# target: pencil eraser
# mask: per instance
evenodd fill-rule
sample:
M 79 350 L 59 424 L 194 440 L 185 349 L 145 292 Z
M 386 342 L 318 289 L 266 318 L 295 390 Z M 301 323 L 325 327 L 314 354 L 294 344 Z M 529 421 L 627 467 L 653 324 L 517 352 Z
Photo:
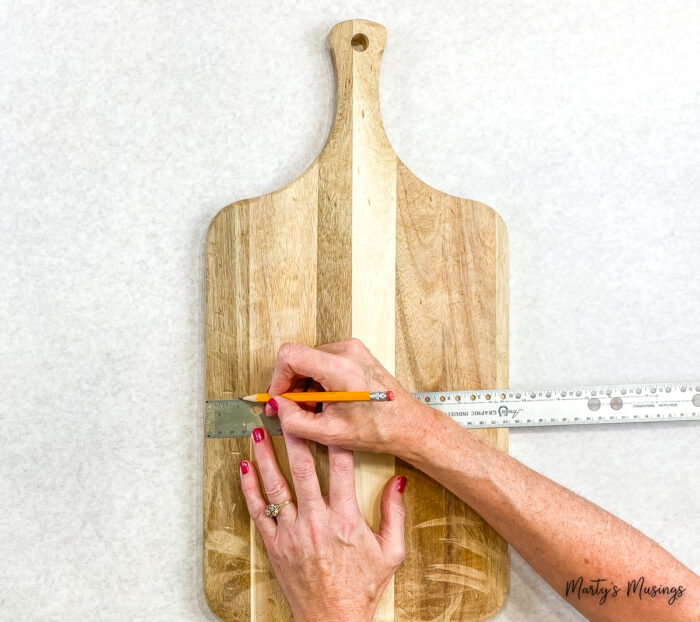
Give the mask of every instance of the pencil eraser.
M 386 393 L 386 397 L 387 401 L 393 401 L 395 398 L 395 396 L 393 392 L 391 391 L 387 391 Z

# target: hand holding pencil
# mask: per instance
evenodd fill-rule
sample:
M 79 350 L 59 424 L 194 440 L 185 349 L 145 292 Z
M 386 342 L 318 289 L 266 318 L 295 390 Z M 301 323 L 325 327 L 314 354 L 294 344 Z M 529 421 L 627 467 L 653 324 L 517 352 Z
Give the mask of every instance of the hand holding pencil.
M 246 397 L 251 401 L 264 402 L 264 413 L 269 416 L 278 414 L 283 432 L 327 445 L 338 445 L 348 449 L 395 453 L 405 444 L 409 447 L 418 436 L 425 434 L 426 423 L 433 419 L 432 410 L 417 400 L 399 384 L 396 380 L 357 338 L 323 345 L 315 348 L 289 343 L 282 345 L 277 354 L 270 385 L 266 393 Z M 378 401 L 384 404 L 371 404 Z
M 314 402 L 318 403 L 357 402 L 375 401 L 376 402 L 393 401 L 395 397 L 393 391 L 328 391 L 326 392 L 287 392 L 280 395 L 280 396 L 295 402 Z M 244 400 L 253 402 L 266 403 L 272 398 L 268 393 L 257 393 L 241 398 Z

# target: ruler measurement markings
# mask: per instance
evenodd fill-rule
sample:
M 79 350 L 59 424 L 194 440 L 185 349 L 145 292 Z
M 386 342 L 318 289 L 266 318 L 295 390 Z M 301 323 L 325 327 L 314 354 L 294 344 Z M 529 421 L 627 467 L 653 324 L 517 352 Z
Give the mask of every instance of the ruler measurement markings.
M 681 383 L 663 383 L 585 386 L 533 389 L 496 389 L 472 391 L 421 392 L 413 394 L 417 399 L 446 414 L 465 427 L 477 428 L 490 427 L 529 427 L 565 425 L 700 420 L 700 384 L 685 382 Z M 272 436 L 281 434 L 281 427 L 277 419 L 258 416 L 260 405 L 242 404 L 239 399 L 206 402 L 205 432 L 209 438 L 240 436 L 248 436 L 254 427 L 264 426 Z M 644 412 L 635 409 L 649 409 Z

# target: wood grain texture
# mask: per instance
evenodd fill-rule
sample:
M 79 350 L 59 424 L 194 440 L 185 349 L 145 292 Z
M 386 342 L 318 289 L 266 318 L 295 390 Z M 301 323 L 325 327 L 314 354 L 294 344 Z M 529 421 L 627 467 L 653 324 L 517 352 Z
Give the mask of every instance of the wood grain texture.
M 437 391 L 460 387 L 479 388 L 507 386 L 507 277 L 507 244 L 505 227 L 499 216 L 486 205 L 442 194 L 417 179 L 403 164 L 399 164 L 397 190 L 397 349 L 396 378 L 410 391 Z M 405 498 L 407 510 L 407 556 L 396 575 L 397 620 L 471 620 L 488 618 L 501 608 L 507 588 L 507 544 L 463 502 L 406 463 L 397 460 L 397 471 L 409 478 L 412 493 Z M 471 431 L 500 448 L 507 449 L 507 430 L 501 429 Z
M 322 154 L 296 181 L 271 194 L 234 203 L 218 213 L 210 225 L 206 246 L 205 355 L 205 399 L 225 399 L 261 391 L 268 383 L 277 349 L 285 340 L 312 345 L 358 336 L 410 391 L 507 386 L 508 352 L 507 234 L 501 218 L 485 205 L 446 195 L 422 183 L 398 160 L 384 132 L 378 107 L 379 64 L 387 36 L 382 25 L 355 19 L 335 26 L 327 38 L 337 77 L 336 119 Z M 440 486 L 394 457 L 355 453 L 358 497 L 365 518 L 377 528 L 381 487 L 394 472 L 407 473 L 407 557 L 379 604 L 376 620 L 480 620 L 493 616 L 501 606 L 507 587 L 507 545 L 473 511 Z M 239 485 L 238 464 L 243 458 L 253 462 L 250 439 L 204 439 L 204 592 L 212 611 L 225 620 L 289 620 L 292 616 L 272 572 L 261 539 L 250 522 Z M 500 448 L 507 449 L 507 430 L 474 431 Z M 321 445 L 314 448 L 323 490 L 327 487 L 327 452 Z M 284 473 L 288 473 L 283 440 L 275 437 L 273 444 Z

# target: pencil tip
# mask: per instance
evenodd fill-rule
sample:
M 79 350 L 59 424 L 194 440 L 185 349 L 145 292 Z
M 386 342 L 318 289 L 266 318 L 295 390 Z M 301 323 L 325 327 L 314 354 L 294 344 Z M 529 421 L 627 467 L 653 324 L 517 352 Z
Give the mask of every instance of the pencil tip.
M 249 395 L 241 398 L 242 400 L 255 402 L 257 396 L 255 395 Z

